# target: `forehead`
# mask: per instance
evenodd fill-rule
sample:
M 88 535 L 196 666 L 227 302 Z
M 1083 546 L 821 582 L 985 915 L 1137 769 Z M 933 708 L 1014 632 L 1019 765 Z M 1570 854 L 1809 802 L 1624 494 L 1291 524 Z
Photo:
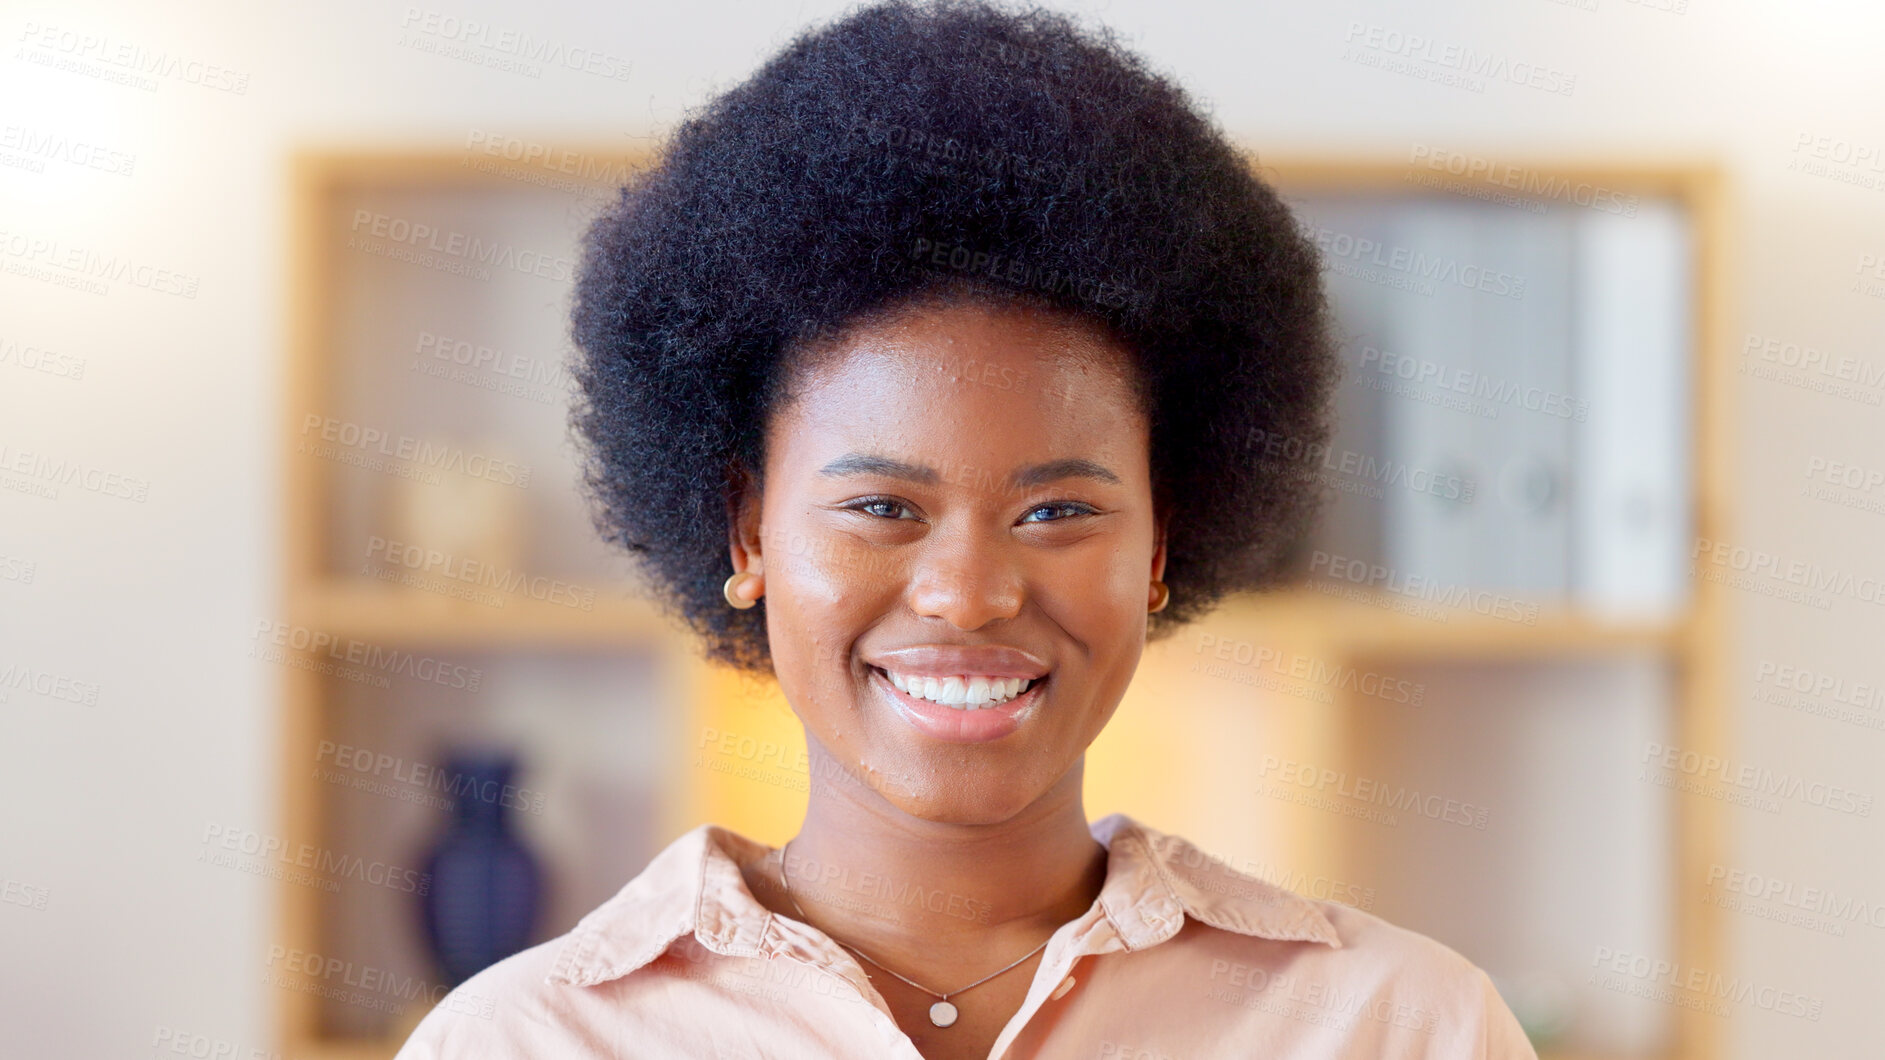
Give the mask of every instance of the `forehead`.
M 909 309 L 852 330 L 820 348 L 804 351 L 791 376 L 786 399 L 769 424 L 769 462 L 791 460 L 787 472 L 811 470 L 835 456 L 853 452 L 901 459 L 922 458 L 929 464 L 966 463 L 1003 473 L 1025 464 L 1069 458 L 1107 459 L 1122 474 L 1143 473 L 1147 440 L 1130 353 L 1099 327 L 1076 318 L 1035 308 L 961 303 Z

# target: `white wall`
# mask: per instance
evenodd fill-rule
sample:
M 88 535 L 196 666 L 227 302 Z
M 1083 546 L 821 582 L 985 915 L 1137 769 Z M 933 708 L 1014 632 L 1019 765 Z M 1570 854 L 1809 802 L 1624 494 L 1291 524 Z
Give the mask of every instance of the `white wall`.
M 811 0 L 496 4 L 443 0 L 432 11 L 613 51 L 632 65 L 625 82 L 555 68 L 528 79 L 402 46 L 406 4 L 184 5 L 12 0 L 0 9 L 0 145 L 54 134 L 136 156 L 128 177 L 49 159 L 42 170 L 0 164 L 0 340 L 84 360 L 76 381 L 0 359 L 0 467 L 27 452 L 149 481 L 142 503 L 67 484 L 55 500 L 0 488 L 0 662 L 96 685 L 96 705 L 0 688 L 0 875 L 27 904 L 0 903 L 0 1051 L 23 1056 L 145 1056 L 162 1028 L 232 1043 L 243 1053 L 267 1045 L 273 991 L 259 983 L 271 924 L 271 882 L 193 863 L 210 824 L 263 825 L 274 817 L 273 671 L 246 656 L 252 624 L 274 612 L 277 407 L 284 304 L 283 153 L 303 141 L 461 141 L 469 130 L 632 143 L 744 74 L 795 28 L 840 6 Z M 1279 4 L 1105 0 L 1088 6 L 1209 103 L 1228 132 L 1261 152 L 1333 149 L 1405 154 L 1415 142 L 1486 155 L 1712 155 L 1733 174 L 1741 256 L 1732 284 L 1739 329 L 1885 366 L 1885 275 L 1854 291 L 1861 255 L 1885 260 L 1885 13 L 1859 2 L 1710 0 L 1568 4 L 1545 0 Z M 1746 375 L 1738 378 L 1736 542 L 1861 578 L 1885 576 L 1885 515 L 1801 497 L 1811 458 L 1885 467 L 1885 409 Z M 1875 792 L 1885 734 L 1753 700 L 1762 661 L 1878 683 L 1885 610 L 1846 596 L 1824 611 L 1740 592 L 1733 711 L 1747 760 L 1775 771 Z M 1855 1055 L 1885 1036 L 1885 929 L 1851 922 L 1845 938 L 1734 915 L 1734 973 L 1825 1001 L 1816 1023 L 1740 1005 L 1730 1022 L 1736 1057 Z M 1735 867 L 1885 903 L 1881 809 L 1869 815 L 1737 813 Z M 1357 24 L 1407 32 L 1576 74 L 1569 96 L 1497 81 L 1470 93 L 1345 60 Z M 38 62 L 66 56 L 64 31 L 229 68 L 249 78 L 240 95 L 163 76 L 152 92 Z M 196 277 L 193 299 L 117 281 L 101 296 L 18 275 L 39 238 Z M 1802 134 L 1869 146 L 1872 161 L 1833 169 L 1871 180 L 1870 188 L 1795 169 Z

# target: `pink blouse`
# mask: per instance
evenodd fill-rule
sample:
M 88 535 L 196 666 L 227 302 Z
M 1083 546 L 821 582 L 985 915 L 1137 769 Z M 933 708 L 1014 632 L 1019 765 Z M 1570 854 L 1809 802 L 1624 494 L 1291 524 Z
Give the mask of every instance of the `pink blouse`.
M 1486 974 L 1438 942 L 1342 904 L 1307 899 L 1221 864 L 1185 841 L 1114 814 L 1090 826 L 1108 852 L 1107 875 L 1098 898 L 1084 915 L 1058 928 L 1041 956 L 1029 993 L 990 1051 L 990 1060 L 1179 1060 L 1183 1058 L 1532 1058 L 1536 1055 Z M 737 864 L 773 849 L 724 829 L 704 824 L 674 841 L 615 896 L 582 919 L 570 932 L 496 963 L 457 988 L 426 1016 L 397 1058 L 806 1058 L 810 1060 L 922 1060 L 857 961 L 823 932 L 760 906 L 746 886 Z

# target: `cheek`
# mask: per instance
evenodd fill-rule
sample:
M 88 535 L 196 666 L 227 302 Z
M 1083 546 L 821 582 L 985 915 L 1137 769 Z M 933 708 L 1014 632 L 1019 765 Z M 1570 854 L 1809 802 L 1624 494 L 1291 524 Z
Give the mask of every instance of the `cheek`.
M 893 590 L 889 572 L 871 572 L 856 549 L 833 548 L 828 541 L 809 546 L 803 538 L 799 548 L 768 555 L 766 568 L 767 626 L 775 666 L 785 687 L 810 690 L 846 680 L 852 661 L 852 647 L 884 608 L 883 595 Z
M 1110 640 L 1133 635 L 1135 614 L 1145 608 L 1150 579 L 1146 566 L 1134 557 L 1131 548 L 1114 548 L 1098 554 L 1068 557 L 1066 562 L 1041 571 L 1035 581 L 1037 598 L 1071 630 L 1077 627 L 1082 639 Z
M 827 533 L 797 538 L 797 546 L 767 559 L 767 593 L 777 592 L 791 609 L 808 614 L 838 615 L 863 611 L 887 596 L 894 596 L 902 571 L 885 556 L 862 547 L 842 535 Z

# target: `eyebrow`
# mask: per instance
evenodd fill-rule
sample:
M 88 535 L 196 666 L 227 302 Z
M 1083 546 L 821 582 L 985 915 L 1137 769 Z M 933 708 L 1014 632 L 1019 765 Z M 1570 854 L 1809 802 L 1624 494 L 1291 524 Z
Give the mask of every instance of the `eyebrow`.
M 882 475 L 928 485 L 935 485 L 941 477 L 937 470 L 926 465 L 914 464 L 888 457 L 853 452 L 837 458 L 820 469 L 819 475 L 830 477 L 857 475 Z M 1081 458 L 1065 458 L 1028 466 L 1017 471 L 1010 479 L 1015 486 L 1024 488 L 1072 477 L 1085 477 L 1112 484 L 1119 484 L 1119 477 L 1103 465 Z

